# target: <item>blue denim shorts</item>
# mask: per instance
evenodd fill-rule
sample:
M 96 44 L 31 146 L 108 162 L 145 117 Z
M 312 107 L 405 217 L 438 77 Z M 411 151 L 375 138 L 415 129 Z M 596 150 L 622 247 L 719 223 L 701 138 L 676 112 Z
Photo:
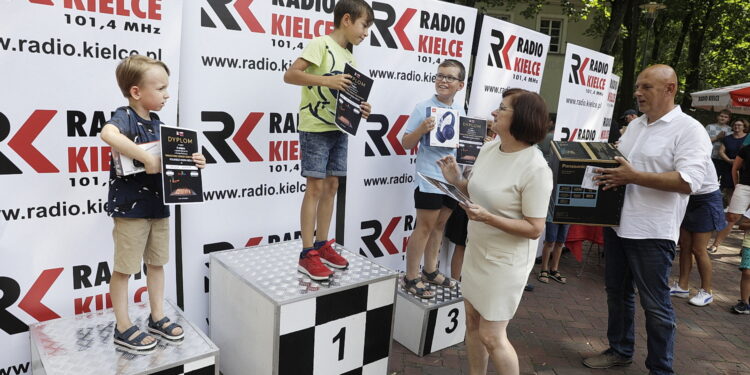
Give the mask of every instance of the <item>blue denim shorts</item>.
M 545 224 L 545 235 L 544 242 L 553 243 L 551 242 L 563 243 L 566 241 L 567 235 L 569 228 L 569 224 L 558 224 L 547 221 Z
M 718 189 L 714 192 L 698 195 L 691 195 L 686 210 L 681 226 L 684 229 L 692 233 L 703 233 L 716 231 L 720 231 L 726 227 L 727 223 L 725 217 L 721 192 Z
M 750 269 L 750 248 L 744 247 L 742 247 L 741 252 L 741 261 L 739 267 L 740 270 L 746 269 Z
M 337 130 L 336 131 L 318 132 L 299 132 L 301 156 L 301 173 L 302 177 L 324 178 L 328 176 L 346 176 L 348 134 Z

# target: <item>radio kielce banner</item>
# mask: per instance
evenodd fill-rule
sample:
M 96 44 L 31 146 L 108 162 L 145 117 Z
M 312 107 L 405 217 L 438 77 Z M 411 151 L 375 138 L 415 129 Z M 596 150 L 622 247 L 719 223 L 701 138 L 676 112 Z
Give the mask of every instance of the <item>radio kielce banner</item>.
M 301 87 L 284 83 L 283 74 L 301 54 L 303 49 L 312 38 L 330 33 L 333 29 L 333 1 L 315 2 L 237 1 L 226 2 L 198 1 L 185 2 L 183 30 L 182 61 L 183 83 L 180 94 L 180 126 L 199 131 L 199 144 L 209 162 L 203 173 L 204 203 L 181 207 L 184 311 L 189 318 L 205 331 L 208 327 L 209 253 L 216 251 L 265 244 L 299 238 L 299 212 L 306 184 L 300 173 L 300 149 L 297 129 Z M 335 220 L 331 227 L 331 236 L 335 227 Z
M 559 99 L 554 139 L 572 141 L 598 141 L 606 116 L 606 103 L 608 98 L 609 84 L 614 58 L 610 56 L 576 45 L 568 43 L 566 49 Z
M 484 15 L 474 69 L 473 81 L 468 110 L 468 116 L 483 118 L 489 118 L 502 100 L 502 93 L 509 88 L 520 88 L 539 93 L 550 40 L 549 36 L 529 29 Z
M 611 74 L 611 78 L 608 87 L 605 116 L 604 120 L 600 134 L 599 140 L 603 142 L 608 142 L 611 126 L 615 120 L 613 115 L 614 113 L 614 108 L 618 90 L 619 85 L 620 77 L 614 74 Z
M 416 151 L 404 149 L 400 142 L 407 121 L 416 103 L 427 99 L 435 94 L 434 81 L 439 63 L 445 59 L 455 59 L 463 63 L 468 70 L 475 26 L 476 9 L 437 1 L 392 1 L 371 1 L 375 14 L 375 21 L 366 40 L 354 48 L 358 69 L 375 79 L 369 100 L 373 107 L 373 115 L 361 122 L 358 136 L 349 138 L 345 215 L 344 230 L 346 247 L 378 263 L 397 270 L 404 270 L 406 243 L 415 225 L 415 212 L 413 199 Z M 454 97 L 457 103 L 465 103 L 465 88 Z
M 108 285 L 113 268 L 112 219 L 105 214 L 110 150 L 98 135 L 114 109 L 127 104 L 115 81 L 115 68 L 122 58 L 138 53 L 163 60 L 171 69 L 169 92 L 173 95 L 159 115 L 166 124 L 176 124 L 180 34 L 182 1 L 127 1 L 107 2 L 51 0 L 0 2 L 0 64 L 4 76 L 0 101 L 6 104 L 0 111 L 0 183 L 3 193 L 0 197 L 0 286 L 3 306 L 0 322 L 0 373 L 30 373 L 28 324 L 111 308 Z M 144 274 L 138 274 L 130 280 L 129 303 L 147 301 Z M 167 267 L 167 297 L 175 299 L 175 274 L 172 261 Z

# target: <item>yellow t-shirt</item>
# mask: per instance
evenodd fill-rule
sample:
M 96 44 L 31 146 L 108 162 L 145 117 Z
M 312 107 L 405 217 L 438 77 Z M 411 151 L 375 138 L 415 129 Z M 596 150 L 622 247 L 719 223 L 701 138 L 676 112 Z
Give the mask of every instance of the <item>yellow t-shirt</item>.
M 300 109 L 300 121 L 299 130 L 309 132 L 321 132 L 340 129 L 334 125 L 337 91 L 323 86 L 302 86 Z M 341 46 L 328 35 L 312 39 L 302 52 L 301 58 L 309 62 L 310 66 L 305 71 L 306 73 L 325 76 L 330 75 L 342 74 L 346 63 L 354 66 L 354 59 L 351 52 Z

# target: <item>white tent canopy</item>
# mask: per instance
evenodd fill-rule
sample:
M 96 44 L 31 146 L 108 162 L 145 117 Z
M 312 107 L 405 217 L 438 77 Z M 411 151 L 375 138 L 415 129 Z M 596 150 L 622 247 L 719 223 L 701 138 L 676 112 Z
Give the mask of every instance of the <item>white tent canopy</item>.
M 750 82 L 746 83 L 719 88 L 712 89 L 696 92 L 691 94 L 692 98 L 692 107 L 709 110 L 717 112 L 723 109 L 729 109 L 732 113 L 743 114 L 750 114 Z

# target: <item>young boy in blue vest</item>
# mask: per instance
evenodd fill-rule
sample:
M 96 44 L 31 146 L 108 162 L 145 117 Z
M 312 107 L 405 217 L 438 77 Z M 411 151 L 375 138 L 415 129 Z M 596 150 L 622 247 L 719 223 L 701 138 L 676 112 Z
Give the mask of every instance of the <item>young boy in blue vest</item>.
M 142 353 L 154 348 L 158 342 L 153 336 L 142 331 L 132 323 L 128 314 L 128 282 L 130 275 L 140 272 L 142 260 L 147 265 L 147 289 L 151 311 L 148 320 L 148 331 L 170 340 L 179 340 L 183 338 L 183 329 L 164 315 L 164 268 L 169 256 L 169 208 L 162 203 L 161 158 L 142 149 L 138 144 L 160 141 L 160 119 L 153 111 L 161 110 L 169 97 L 167 90 L 169 69 L 163 62 L 139 55 L 133 55 L 122 61 L 115 70 L 119 88 L 128 101 L 128 106 L 118 108 L 102 130 L 101 139 L 111 146 L 112 150 L 143 163 L 146 171 L 126 176 L 118 176 L 112 163 L 110 167 L 109 189 L 107 211 L 114 221 L 113 237 L 114 243 L 114 269 L 110 281 L 110 292 L 116 320 L 114 332 L 114 344 L 130 352 Z M 205 168 L 205 156 L 196 152 L 192 157 L 197 167 Z
M 303 199 L 300 216 L 302 240 L 302 248 L 297 269 L 314 280 L 326 280 L 334 273 L 327 266 L 343 270 L 348 267 L 348 261 L 333 249 L 334 240 L 327 240 L 340 176 L 346 176 L 347 148 L 347 135 L 336 127 L 334 120 L 337 91 L 344 90 L 351 85 L 351 75 L 342 74 L 346 63 L 354 66 L 354 59 L 351 50 L 353 45 L 358 45 L 366 38 L 374 17 L 372 8 L 363 0 L 339 0 L 334 9 L 334 30 L 328 35 L 318 37 L 310 41 L 300 56 L 285 73 L 284 82 L 302 86 L 299 131 L 301 155 L 301 173 L 306 179 L 306 189 Z M 362 117 L 367 118 L 372 110 L 370 104 L 363 102 L 361 106 Z

